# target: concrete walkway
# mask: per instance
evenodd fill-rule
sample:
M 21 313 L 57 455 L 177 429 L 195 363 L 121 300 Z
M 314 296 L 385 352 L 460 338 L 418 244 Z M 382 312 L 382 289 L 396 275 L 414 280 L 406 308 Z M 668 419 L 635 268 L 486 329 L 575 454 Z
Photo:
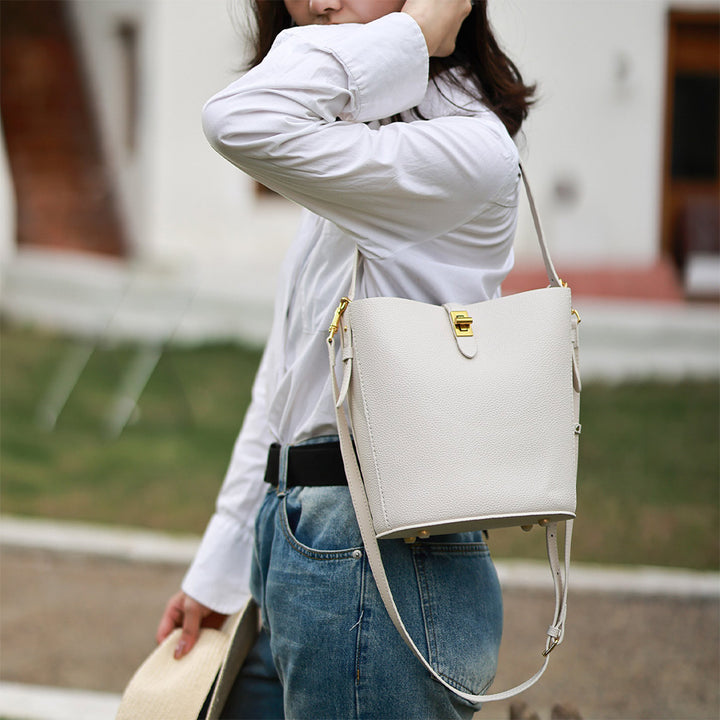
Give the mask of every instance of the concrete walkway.
M 198 538 L 54 522 L 49 523 L 4 517 L 0 523 L 1 618 L 0 718 L 36 720 L 101 720 L 113 718 L 120 693 L 135 668 L 153 647 L 154 628 L 167 598 L 177 587 Z M 646 718 L 676 720 L 717 717 L 720 707 L 717 678 L 720 671 L 720 574 L 658 568 L 607 568 L 573 564 L 568 629 L 565 643 L 553 655 L 550 669 L 541 683 L 521 697 L 546 720 L 555 702 L 578 706 L 585 718 Z M 497 688 L 507 687 L 532 674 L 540 663 L 539 650 L 553 603 L 550 574 L 544 563 L 497 562 L 504 592 L 506 622 Z M 479 716 L 480 720 L 508 719 L 510 702 L 488 704 Z

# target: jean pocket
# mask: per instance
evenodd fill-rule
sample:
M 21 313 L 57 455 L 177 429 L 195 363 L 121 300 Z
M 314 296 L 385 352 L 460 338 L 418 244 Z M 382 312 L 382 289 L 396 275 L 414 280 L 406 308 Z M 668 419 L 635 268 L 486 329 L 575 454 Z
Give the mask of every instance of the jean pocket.
M 418 585 L 430 663 L 445 680 L 458 689 L 475 694 L 483 693 L 491 684 L 495 676 L 502 629 L 502 597 L 497 575 L 486 545 L 480 539 L 460 540 L 461 536 L 450 536 L 416 543 L 413 547 L 413 559 Z
M 358 559 L 362 553 L 362 541 L 347 487 L 292 488 L 283 499 L 280 509 L 279 518 L 284 535 L 291 548 L 307 557 L 326 560 L 351 558 Z

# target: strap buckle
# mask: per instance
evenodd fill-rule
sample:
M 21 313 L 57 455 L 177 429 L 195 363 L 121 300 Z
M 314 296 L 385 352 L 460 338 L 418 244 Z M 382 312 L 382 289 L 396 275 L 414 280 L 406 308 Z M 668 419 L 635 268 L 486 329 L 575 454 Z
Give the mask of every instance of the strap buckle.
M 553 651 L 555 647 L 557 647 L 560 641 L 557 639 L 553 639 L 549 646 L 542 652 L 542 657 L 546 657 Z

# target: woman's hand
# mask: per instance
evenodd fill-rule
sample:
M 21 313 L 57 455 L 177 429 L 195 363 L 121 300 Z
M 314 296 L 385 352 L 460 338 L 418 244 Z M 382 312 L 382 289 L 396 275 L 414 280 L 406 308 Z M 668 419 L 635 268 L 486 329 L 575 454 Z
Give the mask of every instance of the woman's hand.
M 217 629 L 221 627 L 227 616 L 216 612 L 198 602 L 181 591 L 171 597 L 167 604 L 156 634 L 156 639 L 159 645 L 177 627 L 182 627 L 182 634 L 174 653 L 175 659 L 179 659 L 191 651 L 197 641 L 201 628 L 208 627 Z
M 470 13 L 472 5 L 470 0 L 407 0 L 401 10 L 411 15 L 419 25 L 425 38 L 430 56 L 443 57 L 449 56 L 454 51 L 457 35 L 464 20 Z

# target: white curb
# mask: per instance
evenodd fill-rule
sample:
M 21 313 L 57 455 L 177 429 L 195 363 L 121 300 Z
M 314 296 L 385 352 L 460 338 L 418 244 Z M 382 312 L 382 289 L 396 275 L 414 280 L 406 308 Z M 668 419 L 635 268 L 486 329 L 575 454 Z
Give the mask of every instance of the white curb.
M 587 564 L 571 563 L 569 583 L 570 593 L 585 592 L 589 593 L 687 598 L 720 598 L 720 573 L 645 566 L 594 566 Z M 549 589 L 552 585 L 551 573 L 547 563 L 539 561 L 528 561 L 499 560 L 495 562 L 501 584 L 504 588 Z
M 175 536 L 160 532 L 65 521 L 57 521 L 0 516 L 0 546 L 72 553 L 134 561 L 171 563 L 185 565 L 191 562 L 199 544 L 199 538 L 194 536 Z M 697 598 L 720 598 L 720 573 L 657 567 L 629 566 L 594 566 L 590 564 L 572 563 L 570 585 L 572 592 L 583 592 Z M 500 559 L 495 562 L 502 586 L 506 588 L 533 589 L 545 590 L 553 587 L 549 566 L 543 561 L 517 561 Z
M 114 720 L 120 703 L 120 695 L 91 691 L 57 688 L 26 684 L 0 682 L 0 716 L 13 720 Z
M 194 558 L 200 539 L 195 536 L 175 536 L 170 534 L 133 528 L 98 525 L 75 522 L 0 516 L 0 545 L 58 552 L 76 553 L 134 561 L 161 562 L 187 564 Z

